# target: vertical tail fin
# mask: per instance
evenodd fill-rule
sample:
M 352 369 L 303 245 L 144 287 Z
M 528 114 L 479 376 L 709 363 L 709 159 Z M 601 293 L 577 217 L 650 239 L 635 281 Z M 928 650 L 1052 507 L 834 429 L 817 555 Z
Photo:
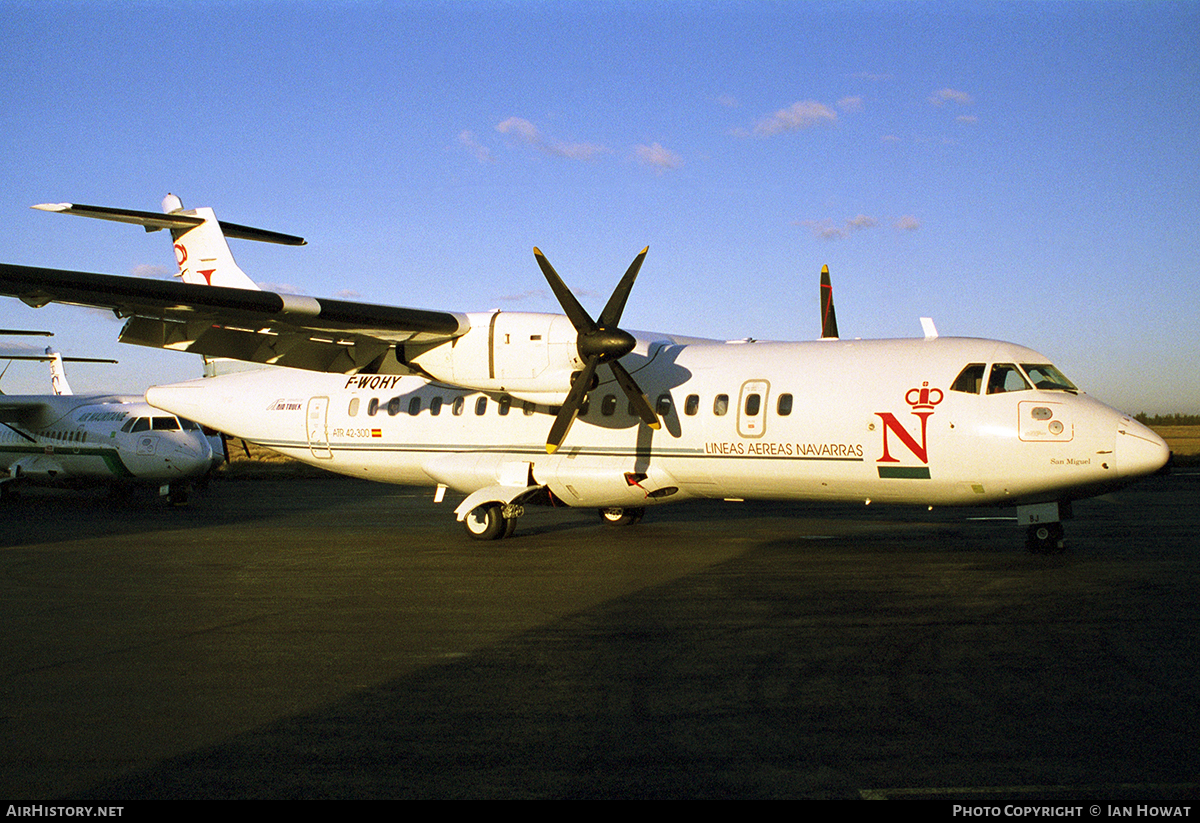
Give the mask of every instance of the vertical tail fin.
M 50 363 L 52 392 L 56 395 L 73 395 L 73 392 L 67 380 L 62 355 L 51 348 L 47 346 L 45 352 Z
M 179 269 L 178 275 L 184 282 L 202 285 L 213 285 L 252 290 L 260 290 L 258 286 L 238 267 L 230 251 L 223 232 L 211 208 L 201 208 L 185 211 L 179 198 L 171 193 L 163 199 L 162 208 L 164 213 L 170 215 L 181 215 L 201 218 L 202 222 L 193 226 L 171 227 L 170 231 L 174 244 L 174 250 Z
M 835 339 L 839 337 L 832 295 L 832 288 L 828 265 L 822 267 L 820 284 L 822 328 L 821 339 Z

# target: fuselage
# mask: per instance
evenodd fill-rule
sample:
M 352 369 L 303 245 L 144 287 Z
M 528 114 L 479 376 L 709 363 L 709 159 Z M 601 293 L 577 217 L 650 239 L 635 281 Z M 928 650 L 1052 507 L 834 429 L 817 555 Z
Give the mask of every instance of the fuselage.
M 1039 377 L 1054 371 L 1049 359 L 1028 348 L 998 341 L 958 338 L 800 342 L 686 342 L 662 336 L 645 338 L 621 362 L 633 373 L 664 422 L 657 432 L 640 423 L 605 367 L 558 453 L 546 454 L 545 439 L 556 409 L 513 398 L 502 391 L 480 393 L 409 374 L 327 374 L 280 368 L 220 376 L 149 389 L 146 400 L 161 408 L 333 471 L 394 484 L 440 484 L 465 493 L 493 486 L 544 486 L 568 506 L 641 506 L 699 497 L 892 502 L 942 506 L 1035 503 L 1089 497 L 1160 469 L 1168 457 L 1167 445 L 1147 427 L 1076 390 Z
M 68 485 L 86 485 L 92 483 L 166 483 L 200 477 L 212 468 L 214 453 L 207 438 L 197 425 L 149 406 L 142 397 L 113 395 L 9 396 L 0 396 L 7 422 L 0 424 L 0 465 L 9 480 Z

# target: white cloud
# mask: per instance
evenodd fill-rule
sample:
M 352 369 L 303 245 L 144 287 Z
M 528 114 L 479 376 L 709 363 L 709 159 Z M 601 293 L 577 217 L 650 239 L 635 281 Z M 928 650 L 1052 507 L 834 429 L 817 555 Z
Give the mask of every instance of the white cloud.
M 837 103 L 838 108 L 844 111 L 861 111 L 864 102 L 862 97 L 856 96 L 850 96 L 839 99 Z
M 464 146 L 474 154 L 479 162 L 484 164 L 494 162 L 491 150 L 476 141 L 474 133 L 468 130 L 464 130 L 460 134 L 458 138 L 459 143 Z
M 559 141 L 549 141 L 543 138 L 536 126 L 529 121 L 516 117 L 510 117 L 497 125 L 495 130 L 512 137 L 546 154 L 575 160 L 590 160 L 601 154 L 611 153 L 610 149 L 602 145 L 587 143 L 567 143 Z
M 845 220 L 839 224 L 829 219 L 797 221 L 797 224 L 806 227 L 819 239 L 833 240 L 843 239 L 858 231 L 875 227 L 879 224 L 875 218 L 861 214 L 855 217 Z
M 731 95 L 725 94 L 718 96 L 717 103 L 722 106 L 728 108 L 735 108 L 739 105 L 737 99 Z
M 286 294 L 302 295 L 305 293 L 294 285 L 287 283 L 281 283 L 261 282 L 257 284 L 262 290 L 275 293 Z
M 760 119 L 753 128 L 754 133 L 763 136 L 770 136 L 786 132 L 810 128 L 826 121 L 832 122 L 837 120 L 836 113 L 821 103 L 814 101 L 800 101 L 785 109 L 782 109 L 767 117 Z
M 642 145 L 635 146 L 634 152 L 640 163 L 657 168 L 660 173 L 664 170 L 678 168 L 682 163 L 682 158 L 677 154 L 667 149 L 656 142 L 650 146 Z
M 131 274 L 136 277 L 141 277 L 157 279 L 172 279 L 178 270 L 168 268 L 157 264 L 137 264 L 131 270 Z
M 915 216 L 907 215 L 902 217 L 894 223 L 894 227 L 899 230 L 906 231 L 916 231 L 920 229 L 921 225 L 920 221 Z
M 929 98 L 929 102 L 936 106 L 941 106 L 948 102 L 952 102 L 961 105 L 972 105 L 973 99 L 968 93 L 953 89 L 947 88 L 943 88 L 932 94 Z

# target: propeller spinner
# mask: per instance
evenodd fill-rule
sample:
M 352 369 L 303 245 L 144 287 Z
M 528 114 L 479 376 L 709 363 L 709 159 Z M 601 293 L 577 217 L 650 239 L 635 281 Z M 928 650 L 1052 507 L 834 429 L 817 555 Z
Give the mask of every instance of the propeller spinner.
M 643 249 L 634 260 L 617 286 L 597 321 L 593 320 L 577 300 L 539 249 L 534 247 L 535 258 L 560 304 L 577 332 L 577 350 L 585 365 L 573 382 L 571 388 L 552 425 L 546 444 L 547 452 L 552 454 L 559 448 L 579 411 L 599 365 L 607 364 L 641 420 L 654 429 L 660 428 L 661 424 L 647 397 L 630 374 L 618 361 L 636 346 L 635 337 L 617 327 L 627 300 L 648 249 Z

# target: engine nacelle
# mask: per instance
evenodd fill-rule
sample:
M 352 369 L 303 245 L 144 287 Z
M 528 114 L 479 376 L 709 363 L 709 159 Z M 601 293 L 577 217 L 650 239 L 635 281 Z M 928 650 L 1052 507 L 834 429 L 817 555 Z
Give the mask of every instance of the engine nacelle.
M 576 349 L 577 333 L 567 317 L 555 314 L 495 311 L 469 314 L 470 329 L 465 335 L 430 348 L 406 347 L 406 360 L 437 380 L 479 391 L 507 393 L 516 399 L 551 405 L 563 403 L 570 388 L 571 374 L 583 368 Z

